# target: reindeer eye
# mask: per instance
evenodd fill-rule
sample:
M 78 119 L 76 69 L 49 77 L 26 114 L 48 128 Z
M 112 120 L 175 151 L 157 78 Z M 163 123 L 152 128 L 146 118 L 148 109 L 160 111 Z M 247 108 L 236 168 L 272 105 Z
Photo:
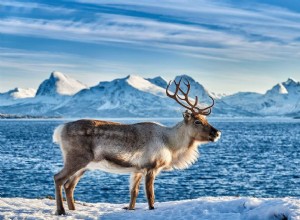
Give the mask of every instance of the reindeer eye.
M 194 123 L 196 125 L 201 125 L 202 124 L 199 120 L 195 120 Z

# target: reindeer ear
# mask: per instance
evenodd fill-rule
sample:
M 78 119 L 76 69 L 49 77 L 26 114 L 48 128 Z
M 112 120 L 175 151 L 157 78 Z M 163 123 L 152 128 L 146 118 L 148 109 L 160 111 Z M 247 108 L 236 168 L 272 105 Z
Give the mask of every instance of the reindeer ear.
M 187 122 L 192 118 L 192 116 L 190 112 L 186 110 L 183 114 L 183 117 L 186 123 Z

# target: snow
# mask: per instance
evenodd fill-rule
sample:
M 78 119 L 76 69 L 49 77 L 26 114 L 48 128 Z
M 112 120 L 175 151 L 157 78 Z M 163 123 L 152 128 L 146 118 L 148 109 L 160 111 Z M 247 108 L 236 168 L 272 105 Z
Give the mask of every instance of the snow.
M 34 97 L 36 93 L 36 90 L 32 88 L 24 88 L 26 89 L 20 88 L 16 88 L 13 90 L 11 90 L 10 96 L 14 98 L 15 99 L 20 99 L 25 98 Z
M 61 94 L 62 95 L 73 95 L 79 91 L 83 89 L 87 88 L 87 86 L 80 82 L 70 77 L 59 72 L 54 72 L 53 71 L 52 76 L 57 79 L 57 84 L 56 82 L 57 89 L 57 93 Z
M 165 89 L 162 88 L 141 77 L 139 76 L 131 75 L 129 76 L 128 76 L 126 80 L 128 83 L 128 84 L 137 89 L 142 91 L 151 93 L 157 95 L 164 95 L 165 93 Z
M 288 92 L 286 88 L 281 84 L 283 83 L 279 83 L 278 86 L 278 93 L 281 94 L 288 94 Z
M 123 210 L 126 204 L 94 203 L 76 202 L 76 211 L 71 211 L 67 210 L 67 215 L 58 217 L 54 216 L 55 210 L 55 201 L 48 199 L 3 198 L 0 198 L 0 218 L 3 219 L 101 219 L 143 219 L 147 220 L 160 219 L 166 220 L 171 219 L 197 219 L 216 220 L 220 219 L 225 220 L 263 220 L 288 219 L 293 220 L 300 219 L 300 200 L 295 198 L 272 198 L 214 197 L 202 197 L 197 199 L 166 202 L 156 202 L 154 210 L 147 210 L 147 203 L 138 203 L 134 211 Z
M 283 84 L 284 83 L 279 83 L 276 85 L 271 89 L 266 92 L 266 96 L 277 96 L 281 94 L 288 94 L 288 90 L 287 89 Z
M 4 93 L 0 93 L 0 97 L 2 98 L 11 99 L 21 99 L 25 98 L 34 97 L 36 93 L 36 90 L 32 88 L 28 88 L 22 89 L 24 88 L 18 88 L 17 86 L 17 88 L 10 90 Z

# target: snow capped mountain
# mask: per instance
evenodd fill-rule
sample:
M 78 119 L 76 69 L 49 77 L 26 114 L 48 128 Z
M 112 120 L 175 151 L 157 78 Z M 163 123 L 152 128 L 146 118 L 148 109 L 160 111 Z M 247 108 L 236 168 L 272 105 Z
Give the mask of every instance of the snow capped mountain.
M 32 88 L 27 88 L 25 89 L 19 88 L 18 87 L 14 89 L 4 93 L 0 93 L 0 97 L 4 98 L 19 99 L 25 98 L 34 97 L 36 93 L 36 90 Z
M 108 82 L 101 82 L 96 86 L 82 90 L 75 95 L 65 103 L 57 108 L 53 109 L 52 114 L 66 115 L 74 117 L 181 117 L 181 112 L 185 110 L 173 100 L 166 96 L 165 92 L 165 88 L 152 84 L 150 79 L 145 79 L 139 76 L 130 75 L 124 78 L 118 79 Z M 191 99 L 200 94 L 199 98 L 201 102 L 201 107 L 211 104 L 212 100 L 208 96 L 209 92 L 204 87 L 189 76 L 184 75 L 176 77 L 177 80 L 182 77 L 188 80 L 191 84 Z M 213 112 L 219 115 L 253 115 L 253 114 L 240 110 L 235 109 L 221 100 L 217 100 Z M 160 78 L 155 78 L 157 83 L 158 81 L 163 82 Z M 174 84 L 173 87 L 174 92 Z
M 55 109 L 55 113 L 63 114 L 67 113 L 68 115 L 75 116 L 102 117 L 172 117 L 172 113 L 174 113 L 180 108 L 170 105 L 170 100 L 165 95 L 165 90 L 162 88 L 153 84 L 141 77 L 131 75 L 124 78 L 118 79 L 108 82 L 101 82 L 96 86 L 81 91 L 73 96 L 65 105 Z
M 17 100 L 14 102 L 7 103 L 7 105 L 0 105 L 0 112 L 10 114 L 19 114 L 26 115 L 24 114 L 37 115 L 49 115 L 48 112 L 60 105 L 64 103 L 74 94 L 87 86 L 74 79 L 62 73 L 58 72 L 52 72 L 49 78 L 41 83 L 34 97 L 30 97 Z
M 73 95 L 79 91 L 83 89 L 87 88 L 87 86 L 80 82 L 62 73 L 55 71 L 51 73 L 50 78 L 42 82 L 37 91 L 36 96 L 53 96 L 51 97 L 60 96 L 69 96 Z
M 290 78 L 285 82 L 284 81 L 283 85 L 286 89 L 289 94 L 289 95 L 298 96 L 299 98 L 300 90 L 300 82 L 296 82 L 296 81 Z
M 247 93 L 237 93 L 233 95 L 229 96 L 223 98 L 223 101 L 231 105 L 249 112 L 255 112 L 263 116 L 275 116 L 292 115 L 297 112 L 300 112 L 300 83 L 292 79 L 289 79 L 285 82 L 279 83 L 269 90 L 264 94 L 245 92 Z
M 9 91 L 4 93 L 0 93 L 0 99 L 1 105 L 5 105 L 10 104 L 14 102 L 19 99 L 22 99 L 34 97 L 36 93 L 36 90 L 32 88 L 28 88 L 24 89 L 20 88 L 14 88 L 16 89 L 9 90 Z
M 80 82 L 66 75 L 59 72 L 53 72 L 48 79 L 41 83 L 35 95 L 35 89 L 16 89 L 0 94 L 0 112 L 6 114 L 40 115 L 47 116 L 80 117 L 181 117 L 181 112 L 185 110 L 172 99 L 166 96 L 165 90 L 168 83 L 161 77 L 149 78 L 145 79 L 139 76 L 134 75 L 130 75 L 124 78 L 101 82 L 97 85 L 89 88 Z M 215 104 L 212 111 L 212 115 L 221 116 L 291 116 L 295 117 L 300 115 L 300 83 L 290 78 L 285 82 L 279 83 L 269 90 L 264 94 L 249 92 L 241 92 L 228 96 L 221 96 L 209 91 L 202 85 L 191 77 L 187 75 L 181 75 L 174 78 L 178 82 L 182 77 L 182 89 L 186 90 L 184 83 L 187 79 L 191 85 L 189 96 L 192 100 L 198 95 L 200 107 L 209 106 L 212 102 L 209 96 L 215 98 Z M 173 83 L 169 90 L 174 91 L 175 87 Z
M 271 114 L 282 115 L 290 114 L 294 112 L 300 111 L 300 83 L 295 81 L 292 79 L 288 79 L 286 82 L 280 83 L 276 85 L 270 90 L 267 91 L 263 98 L 262 108 L 260 111 L 263 115 L 267 115 Z
M 296 82 L 296 81 L 290 78 L 286 81 L 281 83 L 279 83 L 276 85 L 271 89 L 266 92 L 267 97 L 268 96 L 271 96 L 280 94 L 284 96 L 284 95 L 295 96 L 299 96 L 300 92 L 300 82 Z
M 184 84 L 188 81 L 190 84 L 190 88 L 189 97 L 192 99 L 190 100 L 195 99 L 196 95 L 198 97 L 199 103 L 198 105 L 202 108 L 212 104 L 212 99 L 208 96 L 210 96 L 215 99 L 215 103 L 216 103 L 213 109 L 213 113 L 217 113 L 223 116 L 225 111 L 221 110 L 223 109 L 227 109 L 227 113 L 231 115 L 232 111 L 231 107 L 221 101 L 215 94 L 207 90 L 203 85 L 196 81 L 191 77 L 187 75 L 180 75 L 175 77 L 174 81 L 178 82 L 177 83 L 181 80 L 181 86 L 185 92 L 187 90 L 187 86 Z M 175 86 L 176 85 L 172 84 L 171 88 L 174 92 Z
M 287 90 L 282 83 L 279 83 L 276 85 L 271 89 L 267 91 L 267 94 L 272 96 L 276 96 L 282 94 L 288 94 L 288 91 Z

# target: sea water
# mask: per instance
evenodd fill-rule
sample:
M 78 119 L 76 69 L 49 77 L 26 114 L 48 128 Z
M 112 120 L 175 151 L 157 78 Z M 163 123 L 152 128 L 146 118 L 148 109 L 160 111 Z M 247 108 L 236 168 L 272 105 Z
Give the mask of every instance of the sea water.
M 200 156 L 197 162 L 188 169 L 163 172 L 156 178 L 155 185 L 156 201 L 167 201 L 197 198 L 203 196 L 242 196 L 265 197 L 300 197 L 300 120 L 286 119 L 274 119 L 211 119 L 210 121 L 213 126 L 222 131 L 221 139 L 216 143 L 211 143 L 199 146 Z M 0 197 L 44 198 L 50 196 L 54 197 L 54 188 L 53 175 L 63 167 L 63 162 L 59 146 L 51 142 L 54 128 L 69 120 L 0 120 Z M 87 171 L 77 186 L 75 192 L 75 200 L 94 202 L 125 203 L 129 201 L 129 176 L 106 173 L 101 171 Z M 155 120 L 167 126 L 174 126 L 180 119 L 161 119 Z M 137 202 L 145 202 L 143 186 L 141 185 L 140 195 Z M 141 120 L 134 119 L 130 120 L 114 120 L 125 123 L 133 123 Z

